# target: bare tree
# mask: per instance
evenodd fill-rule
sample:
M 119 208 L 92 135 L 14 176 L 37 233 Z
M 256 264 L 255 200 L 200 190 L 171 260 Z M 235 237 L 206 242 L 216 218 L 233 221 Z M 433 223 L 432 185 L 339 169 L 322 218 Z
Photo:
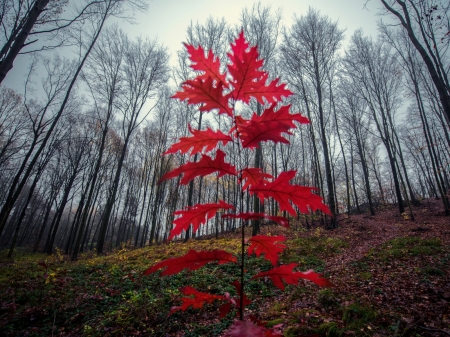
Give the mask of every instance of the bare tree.
M 328 194 L 328 204 L 333 215 L 336 215 L 336 205 L 330 155 L 329 141 L 328 140 L 329 136 L 326 130 L 326 125 L 328 118 L 325 114 L 325 100 L 329 78 L 329 72 L 335 65 L 335 61 L 337 57 L 337 53 L 343 39 L 343 31 L 338 28 L 338 23 L 331 21 L 328 17 L 320 15 L 318 11 L 310 8 L 305 16 L 296 18 L 292 28 L 284 33 L 284 40 L 282 50 L 284 58 L 289 60 L 289 64 L 296 65 L 297 70 L 303 72 L 301 81 L 310 83 L 314 91 L 315 101 L 317 107 L 320 136 L 323 151 L 325 168 L 325 172 Z M 336 217 L 332 216 L 330 227 L 333 228 L 337 226 Z
M 145 107 L 153 96 L 160 86 L 166 82 L 168 77 L 168 66 L 167 68 L 168 56 L 166 50 L 154 41 L 144 40 L 139 38 L 135 41 L 126 41 L 125 51 L 126 50 L 123 68 L 123 86 L 124 94 L 120 96 L 120 102 L 118 107 L 123 117 L 121 124 L 121 130 L 124 143 L 120 155 L 112 186 L 100 227 L 97 245 L 97 253 L 102 254 L 107 230 L 111 214 L 115 201 L 123 165 L 129 144 L 137 128 L 153 109 Z
M 361 97 L 366 101 L 374 119 L 378 134 L 382 140 L 387 152 L 394 182 L 396 196 L 400 213 L 405 212 L 401 190 L 402 178 L 398 168 L 398 164 L 396 156 L 397 152 L 402 150 L 398 146 L 395 130 L 395 114 L 400 103 L 399 96 L 401 89 L 402 72 L 398 68 L 396 61 L 389 47 L 381 41 L 374 42 L 369 38 L 363 36 L 362 31 L 358 30 L 352 37 L 351 44 L 343 61 L 345 66 L 344 71 L 353 82 Z
M 422 58 L 430 75 L 439 97 L 448 126 L 450 127 L 450 86 L 448 77 L 449 65 L 449 49 L 450 43 L 445 40 L 450 29 L 449 22 L 449 14 L 450 4 L 428 0 L 380 0 L 388 12 L 395 16 L 407 34 L 411 42 Z
M 31 174 L 35 165 L 46 146 L 62 115 L 65 110 L 71 96 L 74 87 L 80 73 L 105 24 L 106 20 L 113 15 L 122 13 L 124 5 L 131 5 L 141 0 L 131 0 L 125 3 L 119 0 L 102 0 L 96 2 L 95 7 L 98 14 L 91 18 L 90 22 L 92 26 L 91 34 L 88 38 L 88 42 L 85 46 L 85 41 L 79 45 L 87 47 L 84 50 L 80 48 L 82 52 L 72 75 L 63 86 L 63 93 L 59 92 L 62 95 L 59 108 L 55 109 L 52 119 L 47 123 L 42 126 L 45 130 L 45 134 L 39 144 L 35 144 L 36 148 L 28 152 L 20 168 L 15 175 L 10 188 L 7 193 L 7 197 L 0 212 L 0 236 L 3 231 L 4 227 L 17 199 Z

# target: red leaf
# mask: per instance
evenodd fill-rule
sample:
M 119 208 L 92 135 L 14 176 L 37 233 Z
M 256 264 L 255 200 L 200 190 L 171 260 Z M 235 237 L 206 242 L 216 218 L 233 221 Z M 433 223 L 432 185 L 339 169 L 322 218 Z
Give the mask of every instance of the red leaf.
M 279 203 L 281 211 L 285 210 L 295 217 L 296 213 L 290 202 L 291 202 L 297 206 L 301 212 L 305 213 L 309 212 L 309 207 L 312 211 L 321 210 L 327 214 L 331 215 L 328 207 L 324 204 L 322 198 L 318 195 L 310 192 L 315 188 L 296 185 L 292 185 L 288 182 L 295 177 L 296 171 L 286 171 L 288 172 L 283 172 L 272 182 L 260 183 L 254 186 L 251 186 L 249 190 L 251 194 L 257 194 L 261 201 L 264 201 L 264 198 L 269 198 L 271 197 Z
M 282 336 L 283 334 L 282 335 L 281 331 L 276 330 L 275 327 L 272 329 L 270 329 L 265 332 L 264 337 L 271 337 Z
M 202 204 L 198 204 L 191 207 L 187 210 L 181 211 L 177 211 L 173 214 L 181 216 L 174 220 L 175 227 L 171 231 L 168 240 L 170 240 L 175 236 L 181 234 L 183 230 L 186 232 L 192 223 L 194 232 L 198 229 L 201 224 L 205 224 L 208 220 L 215 216 L 218 210 L 223 209 L 234 209 L 234 206 L 230 205 L 220 199 L 219 203 Z
M 231 283 L 231 285 L 233 285 L 235 287 L 237 294 L 239 297 L 234 301 L 232 301 L 236 306 L 238 309 L 240 306 L 240 299 L 241 289 L 241 285 L 239 281 L 236 280 Z M 252 301 L 247 297 L 245 293 L 243 293 L 243 305 L 244 307 L 252 303 Z
M 263 327 L 258 326 L 253 323 L 249 321 L 241 321 L 239 320 L 234 322 L 232 326 L 230 328 L 231 330 L 224 336 L 237 337 L 264 337 L 264 333 L 266 329 Z
M 198 176 L 205 176 L 215 172 L 219 172 L 218 178 L 226 174 L 236 175 L 235 167 L 229 164 L 224 161 L 225 153 L 219 149 L 217 150 L 215 159 L 213 159 L 207 155 L 202 155 L 201 161 L 195 162 L 190 162 L 183 165 L 165 174 L 159 181 L 159 182 L 176 177 L 181 174 L 185 174 L 179 183 L 183 186 L 193 179 Z
M 264 110 L 260 117 L 255 113 L 251 119 L 257 122 L 261 122 L 276 121 L 285 124 L 291 128 L 295 128 L 297 126 L 293 122 L 295 121 L 301 124 L 308 124 L 310 123 L 309 119 L 299 113 L 292 114 L 289 112 L 292 105 L 282 106 L 276 111 L 273 109 L 277 106 L 273 103 L 271 106 Z
M 283 324 L 279 324 L 275 326 L 271 329 L 268 329 L 265 333 L 264 337 L 271 337 L 282 336 L 282 332 L 278 330 L 283 326 Z
M 317 273 L 312 270 L 309 270 L 305 272 L 299 272 L 296 274 L 300 274 L 302 279 L 305 279 L 311 281 L 321 287 L 334 287 L 334 286 L 328 279 L 324 278 L 322 278 L 320 274 Z
M 168 275 L 172 275 L 180 272 L 184 269 L 192 270 L 196 270 L 211 262 L 216 261 L 220 264 L 231 263 L 229 262 L 236 263 L 237 260 L 235 256 L 227 252 L 222 250 L 204 251 L 199 251 L 191 250 L 183 256 L 179 257 L 171 258 L 160 262 L 148 269 L 143 272 L 143 275 L 147 275 L 166 267 L 168 268 L 162 271 L 161 276 Z
M 284 227 L 289 228 L 289 220 L 286 218 L 282 216 L 269 216 L 267 214 L 265 218 L 272 221 L 277 223 Z
M 306 279 L 311 281 L 322 287 L 333 286 L 331 282 L 323 278 L 318 274 L 311 270 L 304 272 L 294 272 L 293 269 L 298 265 L 295 263 L 291 263 L 291 264 L 278 267 L 265 272 L 262 272 L 252 277 L 253 278 L 265 277 L 269 277 L 272 281 L 275 286 L 284 291 L 285 286 L 284 283 L 289 284 L 297 284 L 299 279 Z
M 287 97 L 293 94 L 290 90 L 286 89 L 285 84 L 279 84 L 279 79 L 272 80 L 268 86 L 265 85 L 269 75 L 261 69 L 263 65 L 263 60 L 259 59 L 259 55 L 256 46 L 250 47 L 244 36 L 243 31 L 231 46 L 233 52 L 228 54 L 231 64 L 228 65 L 228 69 L 234 80 L 230 81 L 234 88 L 231 94 L 236 101 L 241 100 L 245 103 L 249 103 L 250 97 L 255 97 L 260 104 L 265 104 L 264 97 L 268 104 L 280 101 L 282 96 Z
M 273 179 L 273 176 L 267 173 L 262 172 L 262 170 L 258 168 L 246 168 L 240 171 L 241 175 L 241 181 L 245 183 L 242 187 L 243 192 L 244 191 L 250 186 L 258 184 L 261 181 L 267 181 L 267 179 Z
M 264 213 L 258 213 L 248 212 L 246 213 L 228 214 L 224 214 L 223 213 L 222 218 L 239 218 L 245 220 L 262 219 L 266 219 L 271 220 L 278 223 L 282 226 L 288 228 L 289 228 L 289 221 L 287 218 L 280 216 L 271 216 Z
M 189 66 L 196 71 L 201 71 L 204 73 L 197 76 L 197 79 L 201 79 L 204 80 L 210 77 L 218 82 L 227 83 L 225 75 L 220 73 L 220 61 L 213 53 L 210 49 L 206 58 L 204 50 L 201 45 L 196 49 L 191 45 L 185 44 L 187 50 L 190 55 L 190 59 L 193 63 Z
M 215 131 L 209 128 L 206 130 L 197 130 L 193 129 L 188 125 L 189 130 L 193 137 L 181 137 L 178 143 L 173 144 L 164 154 L 176 153 L 178 150 L 182 153 L 187 153 L 192 147 L 191 155 L 201 152 L 205 147 L 205 152 L 211 151 L 216 148 L 217 144 L 221 141 L 225 145 L 233 139 L 219 130 Z
M 255 253 L 258 258 L 263 253 L 265 259 L 271 261 L 272 265 L 276 266 L 279 258 L 278 254 L 282 252 L 287 246 L 278 242 L 287 240 L 284 236 L 271 236 L 257 235 L 249 238 L 250 245 L 248 248 L 248 255 Z
M 240 35 L 231 46 L 233 52 L 228 54 L 231 64 L 228 65 L 228 69 L 233 78 L 231 83 L 235 89 L 230 93 L 235 100 L 241 100 L 245 103 L 249 103 L 250 98 L 254 90 L 264 84 L 265 80 L 264 80 L 266 73 L 260 69 L 263 65 L 263 60 L 259 58 L 257 47 L 255 46 L 249 48 L 249 44 L 245 39 L 243 32 L 241 31 Z
M 204 80 L 198 79 L 188 80 L 182 84 L 183 91 L 180 91 L 171 97 L 183 100 L 187 100 L 189 105 L 196 104 L 202 104 L 199 109 L 201 112 L 207 112 L 215 109 L 219 109 L 219 114 L 225 114 L 231 117 L 233 116 L 232 110 L 228 105 L 229 95 L 223 96 L 223 91 L 224 87 L 222 82 L 218 82 L 214 88 L 213 84 L 213 80 L 210 76 Z
M 259 143 L 263 141 L 272 141 L 276 143 L 280 143 L 289 144 L 289 142 L 286 138 L 282 136 L 282 133 L 286 133 L 290 134 L 289 129 L 285 125 L 274 122 L 262 123 L 257 123 L 250 121 L 249 125 L 246 125 L 241 128 L 240 139 L 241 139 L 243 148 L 252 148 L 259 147 Z
M 211 303 L 215 300 L 225 300 L 226 298 L 222 295 L 215 295 L 198 291 L 192 287 L 188 286 L 179 289 L 185 295 L 193 295 L 193 298 L 189 297 L 182 298 L 182 305 L 178 306 L 172 307 L 170 313 L 181 310 L 181 311 L 185 311 L 191 306 L 196 309 L 202 308 L 205 303 Z
M 301 123 L 309 123 L 308 119 L 300 114 L 290 114 L 289 111 L 290 106 L 283 106 L 277 111 L 274 110 L 275 105 L 273 104 L 265 110 L 261 116 L 254 113 L 251 120 L 246 121 L 242 119 L 239 121 L 238 128 L 240 137 L 244 148 L 251 147 L 258 147 L 260 141 L 271 141 L 289 144 L 288 140 L 281 135 L 284 133 L 291 134 L 290 129 L 296 127 L 294 121 Z
M 259 103 L 264 105 L 266 102 L 262 99 L 265 98 L 268 104 L 270 104 L 281 101 L 283 96 L 287 98 L 293 94 L 289 89 L 286 89 L 286 83 L 279 84 L 280 80 L 276 79 L 270 82 L 268 86 L 264 86 L 268 78 L 267 72 L 260 81 L 259 80 L 260 85 L 254 87 L 250 95 L 256 98 Z
M 232 302 L 230 301 L 225 303 L 219 307 L 219 317 L 222 318 L 223 318 L 231 311 L 232 307 Z

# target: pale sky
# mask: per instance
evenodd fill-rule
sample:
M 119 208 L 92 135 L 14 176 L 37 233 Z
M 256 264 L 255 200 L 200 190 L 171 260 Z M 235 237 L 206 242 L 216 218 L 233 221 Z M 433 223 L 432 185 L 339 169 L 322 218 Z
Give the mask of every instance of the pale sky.
M 224 18 L 226 22 L 233 25 L 239 23 L 239 16 L 243 8 L 251 8 L 256 1 L 248 0 L 150 0 L 147 13 L 139 13 L 135 19 L 136 24 L 132 25 L 126 22 L 120 21 L 119 26 L 131 36 L 139 36 L 152 38 L 158 38 L 159 42 L 167 47 L 171 55 L 171 65 L 175 64 L 176 52 L 182 48 L 182 43 L 185 38 L 185 32 L 191 21 L 195 23 L 204 23 L 208 17 Z M 265 6 L 270 5 L 273 10 L 282 9 L 283 19 L 282 23 L 287 29 L 291 26 L 294 15 L 300 16 L 305 14 L 310 6 L 318 10 L 323 14 L 328 16 L 334 21 L 338 20 L 341 29 L 346 29 L 345 36 L 347 41 L 356 29 L 362 28 L 367 35 L 377 36 L 377 22 L 380 18 L 377 14 L 382 6 L 379 0 L 370 0 L 364 9 L 364 5 L 367 0 L 283 0 L 274 1 L 266 0 L 259 1 Z M 24 55 L 15 60 L 14 67 L 8 74 L 4 82 L 5 85 L 22 92 L 29 56 Z

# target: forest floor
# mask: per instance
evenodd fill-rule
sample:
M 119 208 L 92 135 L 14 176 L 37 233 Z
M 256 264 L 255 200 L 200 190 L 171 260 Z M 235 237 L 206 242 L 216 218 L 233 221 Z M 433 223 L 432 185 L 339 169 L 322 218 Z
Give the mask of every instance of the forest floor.
M 262 226 L 262 234 L 283 235 L 288 236 L 287 249 L 280 258 L 282 263 L 298 262 L 301 270 L 313 269 L 328 278 L 336 287 L 320 288 L 310 282 L 302 281 L 296 286 L 287 286 L 284 292 L 273 287 L 270 281 L 250 280 L 251 276 L 270 267 L 270 263 L 260 258 L 251 258 L 247 260 L 248 281 L 245 289 L 252 301 L 246 310 L 271 326 L 280 326 L 284 336 L 450 336 L 450 218 L 444 216 L 441 204 L 438 200 L 426 200 L 414 208 L 415 222 L 403 217 L 392 205 L 378 210 L 375 216 L 364 214 L 338 217 L 339 229 L 328 230 L 318 227 L 307 230 L 295 224 L 289 229 L 276 226 Z M 239 273 L 239 267 L 232 265 L 209 265 L 195 272 L 185 272 L 169 277 L 161 277 L 157 275 L 141 276 L 142 271 L 160 260 L 185 254 L 189 249 L 223 249 L 236 254 L 239 250 L 239 233 L 226 233 L 217 240 L 191 240 L 186 243 L 172 243 L 132 250 L 123 249 L 102 257 L 86 253 L 75 263 L 59 253 L 52 256 L 17 251 L 13 260 L 0 255 L 0 336 L 223 336 L 234 318 L 235 312 L 219 319 L 218 302 L 199 310 L 192 309 L 168 315 L 171 306 L 180 304 L 180 287 L 190 285 L 199 290 L 219 294 L 236 292 L 230 284 Z

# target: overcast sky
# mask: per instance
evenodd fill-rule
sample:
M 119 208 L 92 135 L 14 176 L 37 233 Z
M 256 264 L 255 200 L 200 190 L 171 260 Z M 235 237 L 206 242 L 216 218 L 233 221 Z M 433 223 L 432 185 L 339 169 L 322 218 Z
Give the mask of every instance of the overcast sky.
M 256 1 L 245 0 L 152 0 L 149 3 L 149 10 L 145 13 L 138 13 L 135 19 L 136 24 L 132 25 L 126 22 L 120 21 L 119 26 L 132 36 L 138 36 L 156 38 L 167 47 L 171 55 L 171 65 L 175 64 L 176 51 L 182 49 L 182 43 L 185 39 L 186 29 L 191 22 L 204 23 L 209 16 L 223 18 L 232 25 L 239 23 L 239 16 L 243 8 L 251 8 Z M 347 41 L 356 29 L 362 28 L 366 34 L 375 36 L 377 32 L 377 21 L 380 17 L 378 15 L 381 4 L 379 0 L 370 0 L 365 7 L 366 0 L 280 0 L 276 1 L 263 0 L 259 1 L 265 6 L 270 5 L 273 10 L 281 8 L 283 16 L 283 26 L 290 28 L 295 14 L 298 17 L 305 14 L 310 6 L 318 10 L 323 14 L 329 16 L 333 21 L 338 20 L 341 28 L 346 29 L 345 36 Z M 16 60 L 14 66 L 5 79 L 4 84 L 22 92 L 27 63 L 29 56 L 23 55 Z

